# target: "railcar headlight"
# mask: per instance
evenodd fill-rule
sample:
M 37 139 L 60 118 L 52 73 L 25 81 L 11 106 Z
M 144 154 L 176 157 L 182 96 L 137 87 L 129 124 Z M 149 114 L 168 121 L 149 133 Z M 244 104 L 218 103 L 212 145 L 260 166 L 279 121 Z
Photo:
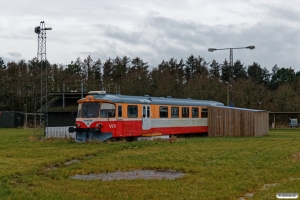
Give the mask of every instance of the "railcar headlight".
M 96 124 L 97 129 L 98 128 L 101 128 L 102 126 L 102 124 Z
M 76 128 L 79 128 L 80 127 L 80 123 L 76 123 Z

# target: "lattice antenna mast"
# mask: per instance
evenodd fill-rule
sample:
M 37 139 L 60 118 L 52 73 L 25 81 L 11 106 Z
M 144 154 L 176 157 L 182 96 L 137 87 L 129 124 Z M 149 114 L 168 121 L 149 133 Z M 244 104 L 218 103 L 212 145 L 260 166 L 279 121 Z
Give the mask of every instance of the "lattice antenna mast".
M 37 102 L 36 109 L 40 109 L 39 110 L 40 114 L 40 127 L 41 129 L 43 124 L 45 128 L 46 127 L 48 126 L 48 111 L 47 106 L 48 98 L 47 93 L 48 95 L 47 80 L 47 66 L 46 45 L 46 30 L 52 30 L 52 28 L 50 27 L 45 27 L 45 22 L 41 20 L 40 25 L 41 26 L 35 27 L 35 33 L 38 34 L 38 44 L 37 57 L 38 63 L 40 66 L 40 79 L 41 77 L 40 84 L 40 99 L 35 102 Z M 35 121 L 35 125 L 36 127 L 36 123 Z M 38 112 L 37 110 L 35 111 Z

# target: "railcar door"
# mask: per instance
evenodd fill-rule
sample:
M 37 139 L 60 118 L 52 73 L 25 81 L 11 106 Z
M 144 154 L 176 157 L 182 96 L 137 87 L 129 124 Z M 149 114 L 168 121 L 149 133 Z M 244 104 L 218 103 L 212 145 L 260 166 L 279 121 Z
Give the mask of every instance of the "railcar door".
M 143 113 L 142 124 L 142 129 L 145 130 L 150 130 L 151 126 L 150 109 L 150 105 L 143 105 L 143 110 L 142 108 Z

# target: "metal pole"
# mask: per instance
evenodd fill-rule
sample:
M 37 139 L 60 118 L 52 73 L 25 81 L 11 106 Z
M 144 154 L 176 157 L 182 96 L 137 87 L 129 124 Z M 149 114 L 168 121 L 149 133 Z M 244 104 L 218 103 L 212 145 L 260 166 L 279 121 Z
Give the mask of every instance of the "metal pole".
M 274 112 L 274 128 L 276 131 L 276 117 Z
M 83 98 L 83 81 L 81 84 L 81 98 Z
M 24 128 L 27 128 L 27 104 L 24 104 L 24 116 L 25 114 L 24 118 L 25 116 L 24 123 Z M 27 101 L 27 100 L 26 99 L 26 101 Z
M 65 108 L 65 83 L 63 83 L 63 108 Z
M 101 66 L 99 66 L 99 70 L 100 76 L 99 78 L 100 82 L 99 80 L 100 86 L 100 91 L 102 91 L 103 90 L 102 79 Z
M 233 50 L 234 49 L 230 48 L 230 66 L 233 66 Z
M 229 106 L 229 83 L 227 81 L 227 106 Z
M 233 104 L 233 95 L 232 90 L 233 74 L 233 50 L 234 49 L 230 48 L 230 73 L 229 82 L 231 86 L 230 91 L 230 106 L 234 107 Z
M 36 108 L 36 98 L 34 98 L 34 128 L 37 128 L 36 121 L 36 111 L 37 113 Z

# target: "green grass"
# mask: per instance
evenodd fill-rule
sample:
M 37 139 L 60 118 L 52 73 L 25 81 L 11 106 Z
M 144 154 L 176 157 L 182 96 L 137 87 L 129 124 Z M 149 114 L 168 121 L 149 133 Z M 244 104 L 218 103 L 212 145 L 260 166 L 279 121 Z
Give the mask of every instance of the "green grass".
M 210 138 L 206 137 L 192 138 L 180 138 L 172 142 L 164 141 L 145 141 L 98 143 L 76 143 L 72 140 L 62 140 L 58 139 L 46 140 L 35 140 L 30 129 L 0 129 L 0 193 L 1 199 L 223 199 L 238 199 L 252 193 L 252 199 L 276 199 L 276 192 L 300 192 L 300 129 L 271 130 L 269 136 L 254 138 Z M 135 170 L 136 169 L 175 170 L 187 174 L 175 180 L 146 180 L 138 179 L 134 180 L 92 181 L 76 180 L 69 178 L 76 174 L 100 173 Z M 80 160 L 80 162 L 67 165 L 65 163 L 72 160 Z

